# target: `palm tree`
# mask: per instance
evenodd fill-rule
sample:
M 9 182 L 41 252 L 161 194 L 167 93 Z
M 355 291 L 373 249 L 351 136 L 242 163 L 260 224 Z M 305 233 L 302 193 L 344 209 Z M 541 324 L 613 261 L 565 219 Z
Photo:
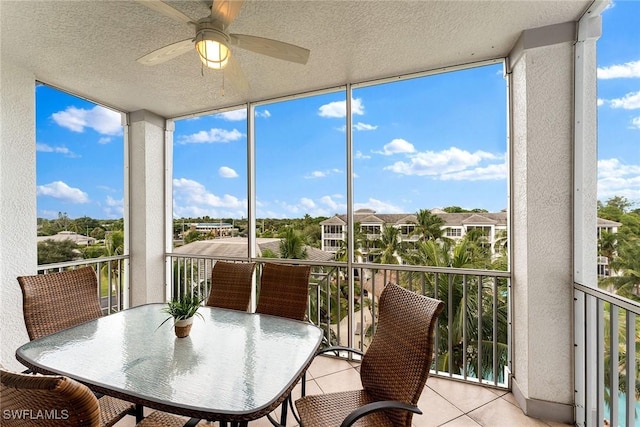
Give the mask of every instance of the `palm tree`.
M 305 246 L 305 242 L 301 234 L 291 227 L 287 227 L 284 232 L 284 237 L 283 235 L 279 245 L 280 253 L 280 257 L 290 259 L 304 259 L 308 258 L 307 250 Z
M 611 264 L 612 269 L 618 273 L 603 280 L 603 284 L 609 284 L 613 286 L 616 293 L 622 296 L 636 301 L 640 301 L 640 239 L 634 238 L 625 242 L 618 247 L 618 254 L 614 258 Z
M 366 235 L 363 233 L 359 222 L 356 222 L 354 226 L 354 260 L 362 259 L 361 258 L 363 254 L 362 249 L 366 247 Z M 339 242 L 339 248 L 335 255 L 335 261 L 341 261 L 346 262 L 348 253 L 348 233 L 344 232 L 344 239 Z
M 602 232 L 598 241 L 598 255 L 607 257 L 611 261 L 613 260 L 616 253 L 618 244 L 617 238 L 617 234 L 606 231 Z
M 384 225 L 381 233 L 379 239 L 377 239 L 376 249 L 371 251 L 375 256 L 375 262 L 383 264 L 400 264 L 400 255 L 402 251 L 402 247 L 400 239 L 400 230 L 394 226 L 388 225 Z
M 439 343 L 437 364 L 438 368 L 457 374 L 465 372 L 469 375 L 493 379 L 496 375 L 500 380 L 507 362 L 507 319 L 506 280 L 495 282 L 493 278 L 485 278 L 478 276 L 466 276 L 450 274 L 422 273 L 420 278 L 416 279 L 415 273 L 405 273 L 401 280 L 401 285 L 412 290 L 445 301 L 445 307 L 451 306 L 451 311 L 446 310 L 441 314 L 438 324 Z M 478 264 L 485 264 L 484 255 L 472 239 L 463 238 L 451 249 L 444 243 L 431 240 L 417 243 L 416 250 L 410 255 L 413 264 L 455 268 L 476 268 Z M 493 331 L 495 327 L 498 338 L 497 353 L 498 363 L 497 372 L 493 372 Z M 497 301 L 496 312 L 498 323 L 493 323 L 493 306 L 494 296 Z M 483 309 L 479 317 L 483 328 L 478 332 L 478 302 Z M 448 344 L 449 334 L 452 342 L 451 349 Z
M 444 231 L 442 227 L 445 225 L 444 220 L 440 217 L 426 209 L 421 209 L 416 213 L 417 223 L 412 235 L 419 235 L 420 241 L 433 240 L 450 240 L 444 236 Z

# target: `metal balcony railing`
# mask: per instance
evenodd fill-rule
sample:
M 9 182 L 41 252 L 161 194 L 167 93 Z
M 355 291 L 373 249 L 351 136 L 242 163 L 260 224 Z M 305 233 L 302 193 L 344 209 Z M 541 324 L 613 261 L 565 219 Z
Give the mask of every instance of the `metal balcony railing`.
M 119 311 L 128 307 L 128 298 L 126 298 L 128 287 L 128 255 L 116 256 L 81 260 L 50 264 L 39 265 L 37 270 L 39 274 L 45 274 L 73 269 L 86 266 L 91 266 L 97 273 L 98 286 L 96 290 L 104 315 L 109 314 Z
M 640 394 L 640 357 L 640 304 L 608 292 L 574 283 L 574 290 L 576 326 L 575 334 L 576 386 L 576 425 L 583 427 L 599 427 L 604 425 L 633 427 L 640 425 L 640 419 L 638 414 Z
M 468 270 L 398 265 L 354 264 L 350 272 L 345 263 L 278 259 L 254 259 L 258 264 L 255 283 L 259 283 L 261 263 L 270 262 L 304 264 L 312 266 L 307 313 L 308 320 L 324 330 L 326 345 L 340 344 L 366 351 L 376 329 L 378 312 L 377 308 L 379 296 L 387 283 L 394 283 L 418 293 L 443 300 L 446 306 L 438 321 L 435 339 L 435 355 L 432 374 L 462 381 L 502 388 L 509 388 L 510 341 L 509 322 L 510 273 L 501 271 Z M 179 295 L 197 289 L 206 295 L 209 291 L 211 270 L 217 258 L 198 255 L 166 254 L 171 280 L 169 288 L 172 295 Z M 246 261 L 246 259 L 223 258 L 227 261 Z

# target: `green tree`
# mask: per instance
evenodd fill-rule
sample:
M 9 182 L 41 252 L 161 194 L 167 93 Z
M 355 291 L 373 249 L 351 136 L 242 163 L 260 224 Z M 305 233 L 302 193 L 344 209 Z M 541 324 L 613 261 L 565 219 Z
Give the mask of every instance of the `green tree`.
M 609 284 L 613 286 L 616 293 L 626 298 L 640 302 L 640 239 L 636 238 L 629 241 L 625 242 L 618 247 L 618 253 L 611 263 L 611 268 L 617 273 L 603 280 L 603 284 Z
M 203 240 L 205 236 L 203 235 L 199 232 L 195 230 L 191 230 L 184 235 L 184 240 L 185 244 L 200 240 Z
M 402 252 L 402 247 L 400 239 L 400 230 L 392 225 L 384 225 L 381 233 L 376 245 L 376 248 L 370 252 L 375 256 L 375 262 L 383 264 L 400 264 L 400 259 Z
M 279 248 L 280 250 L 280 257 L 290 259 L 307 259 L 308 257 L 306 246 L 306 243 L 300 232 L 290 227 L 284 229 L 284 234 L 281 239 Z
M 56 241 L 52 239 L 48 239 L 37 243 L 37 253 L 38 265 L 42 265 L 47 264 L 71 261 L 80 257 L 77 243 L 67 239 L 59 241 Z
M 89 234 L 89 236 L 94 238 L 98 240 L 102 240 L 105 239 L 105 234 L 106 232 L 104 228 L 100 227 L 94 227 Z
M 609 260 L 613 260 L 615 255 L 617 252 L 618 241 L 617 240 L 617 233 L 613 233 L 604 231 L 598 240 L 598 255 L 607 257 Z
M 614 196 L 606 201 L 604 204 L 600 201 L 597 202 L 598 212 L 598 217 L 619 222 L 622 216 L 633 204 L 626 199 L 625 197 L 621 196 Z
M 416 213 L 417 221 L 415 229 L 412 235 L 418 235 L 421 241 L 432 240 L 442 240 L 444 235 L 443 226 L 446 224 L 442 218 L 426 209 L 421 209 Z

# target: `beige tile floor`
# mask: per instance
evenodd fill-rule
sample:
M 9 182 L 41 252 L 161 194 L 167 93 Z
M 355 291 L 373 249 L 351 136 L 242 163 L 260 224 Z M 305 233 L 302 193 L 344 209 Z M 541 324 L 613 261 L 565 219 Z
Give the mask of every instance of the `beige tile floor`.
M 418 403 L 418 407 L 423 411 L 423 415 L 414 415 L 413 420 L 414 427 L 481 427 L 560 427 L 569 425 L 526 417 L 515 402 L 512 394 L 502 390 L 497 390 L 435 377 L 430 377 Z M 317 357 L 307 371 L 307 394 L 318 394 L 361 388 L 358 369 L 359 364 L 329 357 Z M 249 423 L 253 427 L 270 427 L 271 425 L 266 418 Z M 134 427 L 133 417 L 127 417 L 115 426 L 120 427 Z M 287 426 L 298 426 L 290 414 Z M 294 388 L 294 399 L 300 396 L 300 386 Z M 209 424 L 202 422 L 202 426 L 218 424 Z M 279 414 L 279 409 L 273 415 Z

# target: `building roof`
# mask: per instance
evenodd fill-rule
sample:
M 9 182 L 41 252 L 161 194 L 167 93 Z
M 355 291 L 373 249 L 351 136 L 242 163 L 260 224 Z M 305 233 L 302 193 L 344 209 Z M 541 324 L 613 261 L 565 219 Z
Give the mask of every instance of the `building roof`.
M 478 213 L 474 212 L 468 213 L 449 213 L 439 210 L 438 211 L 432 210 L 431 212 L 443 219 L 446 226 L 462 226 L 466 224 L 493 224 L 499 226 L 506 226 L 507 222 L 507 212 L 489 213 Z M 363 224 L 376 224 L 380 223 L 402 225 L 406 224 L 417 223 L 417 215 L 408 213 L 392 214 L 379 214 L 372 210 L 364 210 L 362 209 L 354 212 L 354 221 Z M 335 225 L 337 224 L 346 225 L 347 215 L 337 215 L 319 223 L 322 225 Z
M 97 239 L 90 237 L 73 232 L 69 231 L 61 231 L 55 235 L 49 236 L 37 236 L 37 242 L 49 240 L 57 241 L 70 240 L 74 242 L 79 245 L 90 245 L 95 243 Z
M 597 223 L 598 227 L 618 227 L 622 225 L 622 223 L 606 219 L 601 218 L 597 218 Z
M 195 241 L 176 248 L 172 252 L 186 255 L 200 255 L 224 258 L 225 257 L 247 257 L 248 239 L 241 237 L 224 238 Z M 280 252 L 279 247 L 281 239 L 277 238 L 256 238 L 256 253 L 258 257 L 262 256 L 263 251 L 269 250 L 278 255 Z M 309 261 L 326 261 L 333 260 L 334 256 L 333 253 L 324 251 L 310 246 L 306 246 Z

